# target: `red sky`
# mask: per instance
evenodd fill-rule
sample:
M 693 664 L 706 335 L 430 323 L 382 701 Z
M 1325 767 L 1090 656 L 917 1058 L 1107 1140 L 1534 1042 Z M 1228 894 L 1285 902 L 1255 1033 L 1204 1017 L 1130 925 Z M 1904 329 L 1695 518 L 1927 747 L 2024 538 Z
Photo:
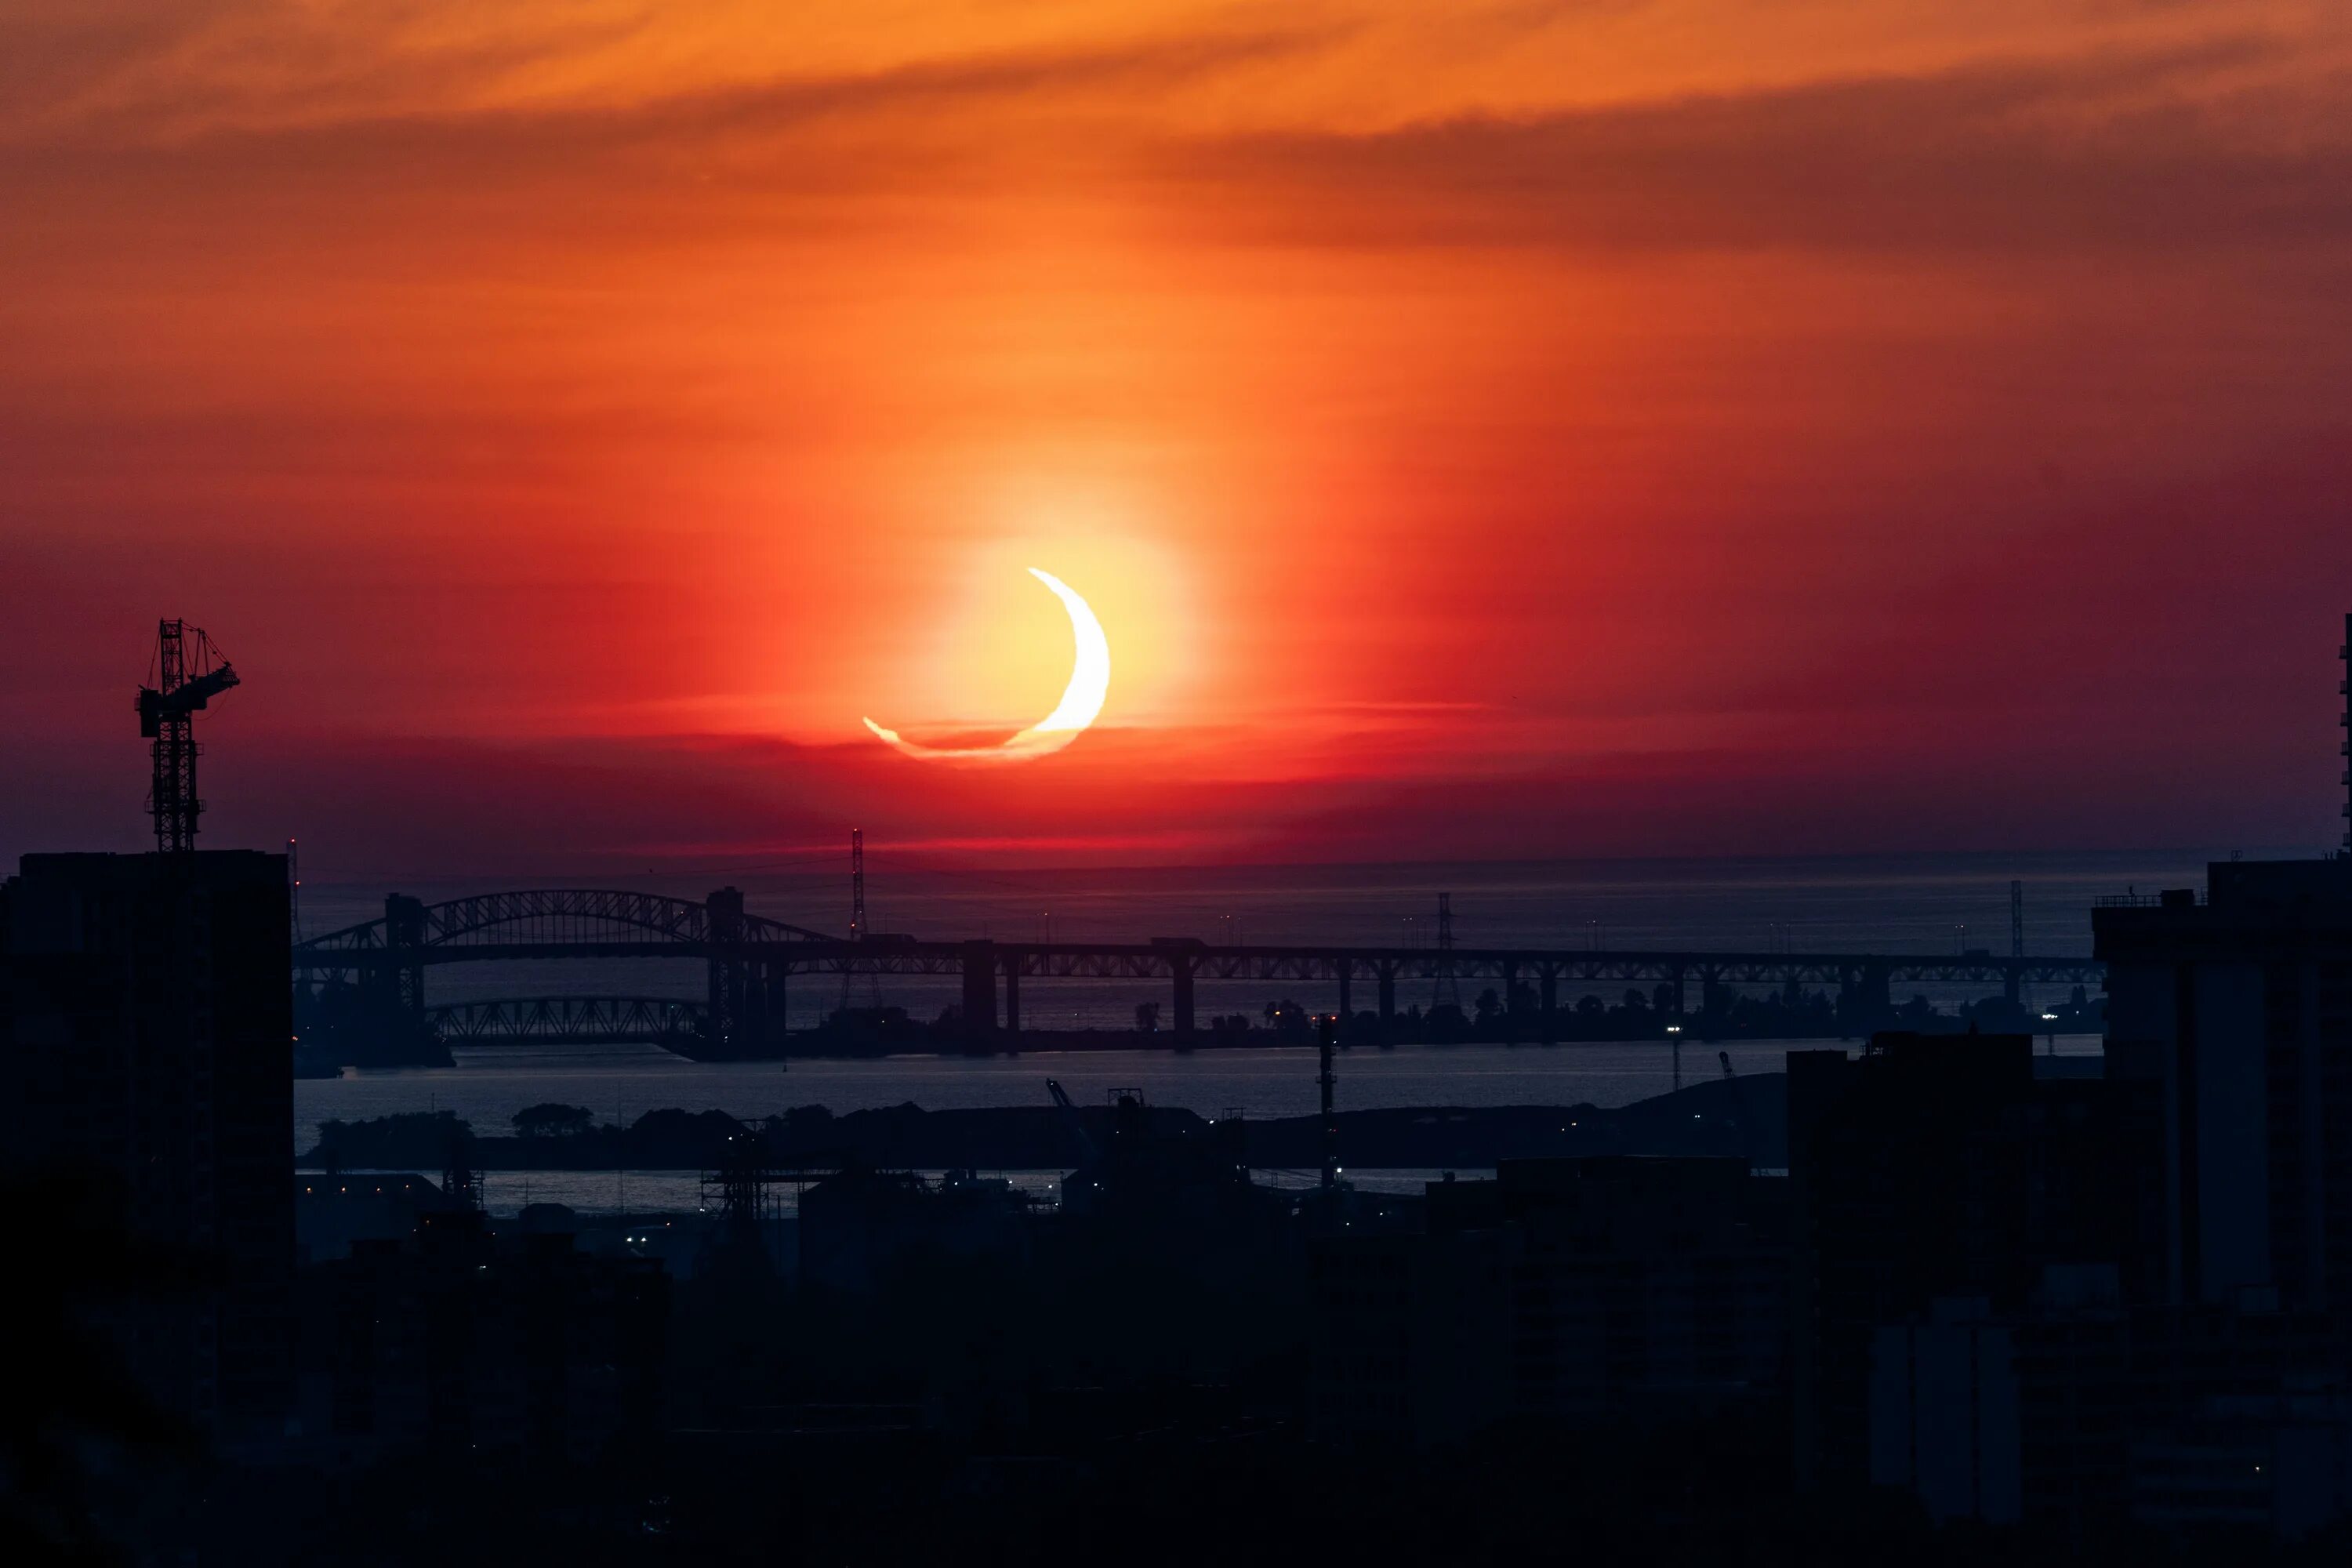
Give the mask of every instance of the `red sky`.
M 2352 14 L 2338 5 L 2065 0 L 1428 5 L 888 4 L 845 7 L 18 1 L 0 87 L 0 850 L 138 845 L 145 762 L 130 706 L 159 614 L 208 626 L 247 679 L 205 725 L 208 843 L 302 841 L 313 877 L 568 868 L 835 845 L 852 820 L 878 840 L 1034 862 L 2327 844 L 2341 831 L 2336 656 L 2352 569 Z M 868 738 L 861 716 L 925 734 L 1015 731 L 1055 705 L 1070 633 L 1026 565 L 1069 581 L 1108 628 L 1114 674 L 1100 724 L 1055 757 L 984 771 L 909 761 Z

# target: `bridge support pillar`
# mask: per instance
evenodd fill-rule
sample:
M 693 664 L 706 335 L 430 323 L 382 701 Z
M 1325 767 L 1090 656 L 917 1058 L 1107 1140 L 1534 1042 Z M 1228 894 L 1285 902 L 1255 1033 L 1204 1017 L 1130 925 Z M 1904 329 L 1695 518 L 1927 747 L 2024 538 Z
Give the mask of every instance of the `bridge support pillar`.
M 1340 1037 L 1344 1041 L 1351 1031 L 1353 1020 L 1352 994 L 1352 960 L 1343 956 L 1338 962 L 1338 1010 L 1340 1019 Z
M 1397 966 L 1393 961 L 1379 963 L 1376 968 L 1377 984 L 1377 1008 L 1383 1041 L 1387 1040 L 1395 1017 L 1395 987 Z
M 1708 1040 L 1715 1039 L 1714 1026 L 1729 1007 L 1732 999 L 1727 988 L 1721 984 L 1721 971 L 1714 964 L 1701 965 L 1699 973 L 1701 1002 L 1699 1016 L 1700 1037 Z
M 787 971 L 782 960 L 766 960 L 757 965 L 758 984 L 756 989 L 758 1021 L 756 1035 L 763 1058 L 782 1059 L 785 1057 L 788 1034 Z
M 2003 965 L 2004 997 L 2011 1006 L 2022 1005 L 2022 964 L 2012 960 Z
M 1502 984 L 1501 988 L 1502 1019 L 1506 1043 L 1517 1043 L 1519 1037 L 1521 1020 L 1517 1001 L 1517 984 L 1518 964 L 1517 960 L 1506 958 L 1502 963 Z
M 1539 981 L 1540 992 L 1539 1004 L 1540 1007 L 1541 1042 L 1547 1045 L 1556 1043 L 1558 1034 L 1558 974 L 1556 969 L 1547 965 L 1541 972 Z
M 710 1050 L 725 1058 L 746 1054 L 752 1044 L 745 1027 L 752 999 L 749 962 L 742 952 L 743 899 L 740 890 L 730 887 L 713 890 L 706 903 L 708 932 L 707 950 L 708 981 L 706 1031 Z
M 1008 1046 L 1017 1046 L 1022 1026 L 1020 996 L 1021 960 L 1017 954 L 1007 952 L 1003 959 L 1004 1003 L 1004 1027 Z
M 1892 1016 L 1891 975 L 1884 963 L 1844 967 L 1841 976 L 1838 1013 L 1843 1038 L 1864 1037 L 1884 1026 Z
M 394 893 L 385 899 L 383 965 L 372 975 L 375 994 L 371 1005 L 395 1059 L 404 1059 L 407 1054 L 432 1046 L 424 992 L 425 904 L 414 897 Z
M 983 940 L 962 942 L 962 994 L 961 1020 L 967 1049 L 985 1049 L 992 1044 L 996 1027 L 995 952 L 992 942 Z
M 1195 963 L 1191 953 L 1171 953 L 1170 960 L 1173 982 L 1173 1026 L 1179 1049 L 1188 1047 L 1192 1044 L 1195 1028 L 1195 1009 L 1194 994 Z

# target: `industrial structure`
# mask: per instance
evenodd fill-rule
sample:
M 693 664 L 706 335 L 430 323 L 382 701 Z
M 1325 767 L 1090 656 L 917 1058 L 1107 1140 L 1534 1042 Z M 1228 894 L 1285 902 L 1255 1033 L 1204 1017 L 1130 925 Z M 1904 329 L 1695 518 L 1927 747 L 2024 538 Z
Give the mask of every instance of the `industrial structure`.
M 136 702 L 142 736 L 151 739 L 152 770 L 150 802 L 158 852 L 184 853 L 193 851 L 203 805 L 196 791 L 196 761 L 199 752 L 193 731 L 193 714 L 207 707 L 209 700 L 239 684 L 239 678 L 203 630 L 177 619 L 159 621 L 157 644 L 151 668 L 154 684 L 140 688 Z

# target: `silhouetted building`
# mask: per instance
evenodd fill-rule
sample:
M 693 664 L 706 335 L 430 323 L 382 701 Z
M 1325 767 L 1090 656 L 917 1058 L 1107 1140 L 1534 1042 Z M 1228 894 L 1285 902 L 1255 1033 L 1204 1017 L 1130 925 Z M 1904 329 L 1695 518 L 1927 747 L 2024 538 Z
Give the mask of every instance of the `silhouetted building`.
M 31 855 L 0 890 L 0 1096 L 5 1099 L 5 1159 L 79 1173 L 112 1190 L 121 1223 L 135 1240 L 202 1268 L 208 1281 L 199 1289 L 124 1310 L 116 1322 L 136 1377 L 165 1406 L 223 1436 L 269 1435 L 286 1408 L 290 1384 L 289 1294 L 294 1251 L 288 870 L 285 857 L 239 851 L 159 855 Z
M 1870 1479 L 1913 1491 L 1933 1518 L 2033 1523 L 2074 1532 L 2111 1530 L 2128 1520 L 2171 1526 L 2233 1521 L 2297 1532 L 2344 1507 L 2343 1470 L 2310 1467 L 2342 1439 L 2344 1370 L 2326 1321 L 2313 1315 L 2231 1308 L 2123 1303 L 2110 1269 L 2091 1266 L 2045 1270 L 2043 1285 L 2021 1310 L 1995 1314 L 1983 1298 L 1941 1298 L 1919 1318 L 1875 1331 L 1871 1367 Z M 2268 1444 L 2299 1469 L 2291 1477 L 2228 1477 L 2226 1458 Z M 2168 1498 L 2164 1477 L 2181 1467 L 2202 1473 L 2180 1496 Z M 2193 1496 L 2202 1487 L 2217 1487 L 2228 1501 Z
M 2188 889 L 2095 909 L 2095 953 L 2108 964 L 2109 1076 L 2153 1085 L 2161 1103 L 2161 1165 L 2150 1173 L 2163 1204 L 2165 1293 L 2178 1302 L 2231 1303 L 2249 1290 L 2275 1289 L 2281 1306 L 2352 1320 L 2352 860 L 2213 863 L 2205 901 Z
M 2131 1517 L 2139 1523 L 2183 1529 L 2251 1528 L 2292 1539 L 2304 1536 L 2352 1510 L 2352 1414 L 2341 1393 L 2217 1396 L 2195 1415 L 2139 1435 L 2131 1445 Z
M 1005 1180 L 982 1178 L 968 1171 L 949 1171 L 936 1184 L 911 1172 L 877 1172 L 854 1165 L 809 1188 L 800 1199 L 798 1241 L 801 1277 L 812 1284 L 851 1291 L 871 1291 L 900 1259 L 915 1255 L 929 1259 L 993 1256 L 1017 1259 L 1027 1253 L 1032 1204 Z
M 1244 1126 L 1229 1118 L 1224 1129 L 1202 1128 L 1186 1119 L 1155 1112 L 1132 1090 L 1119 1091 L 1113 1100 L 1110 1132 L 1062 1183 L 1062 1207 L 1070 1215 L 1145 1225 L 1189 1223 L 1243 1226 L 1287 1213 L 1287 1203 L 1270 1190 L 1253 1184 L 1241 1142 Z
M 1912 1491 L 1937 1521 L 1962 1516 L 1996 1523 L 2015 1523 L 2021 1512 L 2020 1394 L 2013 1325 L 1990 1318 L 1983 1297 L 1938 1299 L 1922 1321 L 1879 1326 L 1873 1334 L 1869 1410 L 1870 1480 Z
M 586 1462 L 651 1437 L 658 1415 L 667 1284 L 657 1261 L 582 1254 L 568 1233 L 494 1237 L 478 1210 L 447 1209 L 425 1213 L 407 1238 L 354 1240 L 348 1258 L 315 1265 L 301 1277 L 305 1345 L 300 1410 L 313 1458 L 357 1465 L 406 1454 L 471 1465 L 510 1461 Z
M 1425 1235 L 1327 1236 L 1313 1255 L 1311 1429 L 1341 1443 L 1426 1444 L 1456 1440 L 1508 1417 L 1572 1425 L 1605 1420 L 1662 1421 L 1701 1415 L 1777 1394 L 1784 1386 L 1789 1290 L 1777 1181 L 1752 1176 L 1743 1160 L 1607 1158 L 1503 1161 L 1492 1181 L 1439 1183 L 1429 1187 Z
M 378 1171 L 357 1174 L 327 1170 L 300 1175 L 296 1194 L 296 1237 L 301 1259 L 307 1263 L 347 1257 L 354 1241 L 397 1240 L 411 1235 L 424 1214 L 451 1207 L 439 1187 L 420 1174 Z
M 1973 1324 L 2023 1312 L 2052 1268 L 2107 1264 L 2127 1293 L 2139 1291 L 2155 1229 L 2133 1173 L 2147 1168 L 2147 1118 L 2130 1088 L 2095 1080 L 2036 1080 L 2030 1037 L 1879 1035 L 1859 1058 L 1834 1050 L 1789 1053 L 1789 1130 L 1796 1248 L 1794 1365 L 1797 1469 L 1806 1482 L 1857 1485 L 1871 1477 L 1873 1354 L 1897 1351 L 1938 1378 L 1948 1360 L 1995 1352 L 1999 1342 Z

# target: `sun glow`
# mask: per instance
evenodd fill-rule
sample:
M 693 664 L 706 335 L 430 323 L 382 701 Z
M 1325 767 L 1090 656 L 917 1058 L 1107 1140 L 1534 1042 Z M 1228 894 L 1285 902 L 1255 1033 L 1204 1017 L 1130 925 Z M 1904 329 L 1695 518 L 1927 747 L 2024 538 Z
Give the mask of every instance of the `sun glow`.
M 992 748 L 940 748 L 912 742 L 867 717 L 863 721 L 872 733 L 903 753 L 919 759 L 965 762 L 1002 762 L 1032 760 L 1062 750 L 1097 720 L 1107 698 L 1110 670 L 1108 639 L 1100 622 L 1084 598 L 1058 578 L 1036 566 L 1027 570 L 1060 599 L 1070 621 L 1076 645 L 1071 674 L 1057 706 L 1044 719 Z

